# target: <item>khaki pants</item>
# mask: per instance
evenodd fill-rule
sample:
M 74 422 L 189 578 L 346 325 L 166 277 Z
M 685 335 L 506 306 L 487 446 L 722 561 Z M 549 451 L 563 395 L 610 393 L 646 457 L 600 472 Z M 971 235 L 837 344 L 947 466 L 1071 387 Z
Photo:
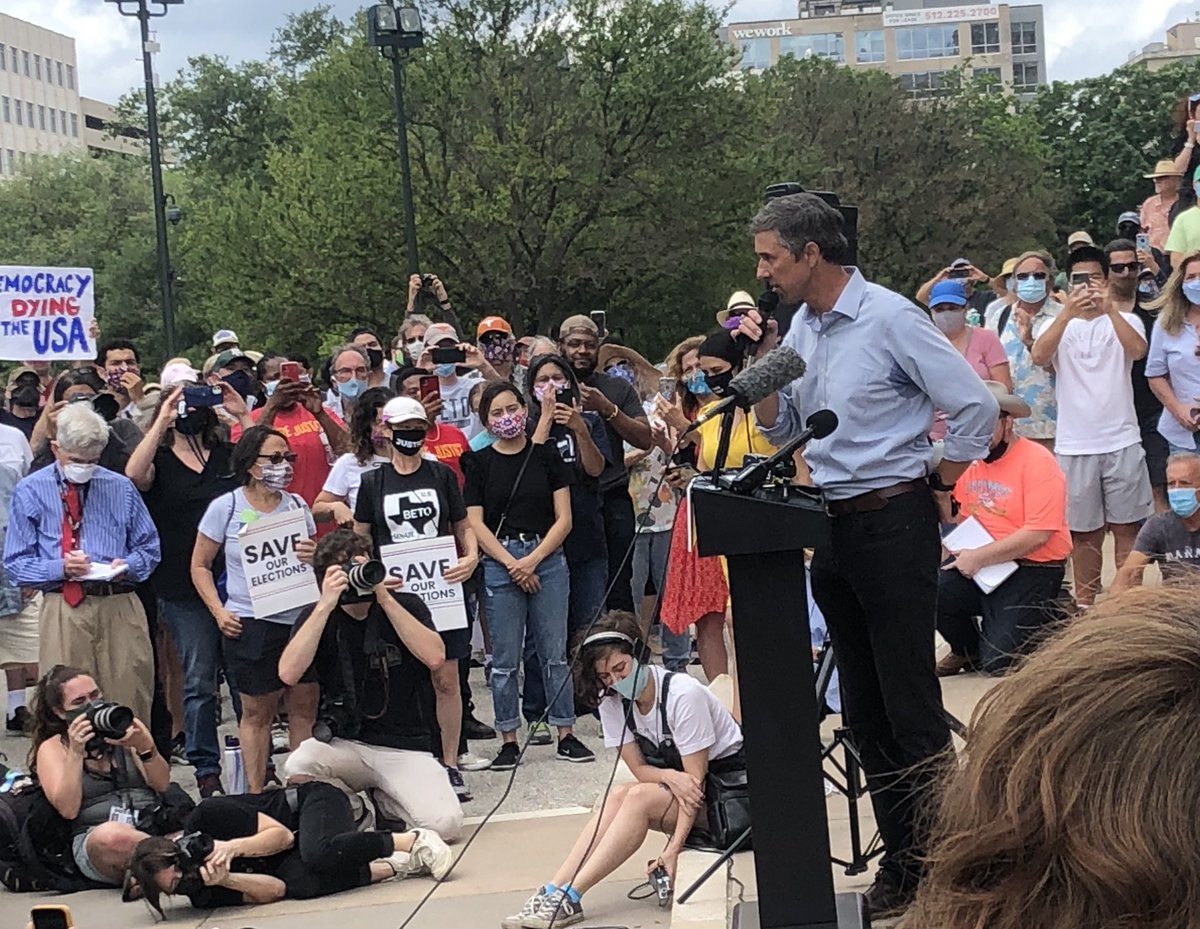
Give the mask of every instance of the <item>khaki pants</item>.
M 56 664 L 78 667 L 92 675 L 101 689 L 106 700 L 130 707 L 138 719 L 149 726 L 154 684 L 153 654 L 144 610 L 138 597 L 132 593 L 87 597 L 76 607 L 70 607 L 59 593 L 45 593 L 40 616 L 39 667 L 43 673 Z

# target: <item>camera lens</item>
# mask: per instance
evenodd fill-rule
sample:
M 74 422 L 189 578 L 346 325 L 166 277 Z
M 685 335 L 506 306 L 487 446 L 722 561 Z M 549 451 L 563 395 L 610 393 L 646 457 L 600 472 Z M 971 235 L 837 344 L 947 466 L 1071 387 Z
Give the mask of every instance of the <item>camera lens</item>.
M 133 711 L 127 707 L 110 703 L 96 705 L 88 715 L 96 734 L 111 738 L 119 738 L 123 736 L 132 724 L 134 720 Z
M 346 569 L 350 585 L 360 591 L 368 591 L 372 589 L 384 580 L 386 576 L 386 570 L 382 562 L 375 560 L 370 560 L 365 562 L 349 565 Z

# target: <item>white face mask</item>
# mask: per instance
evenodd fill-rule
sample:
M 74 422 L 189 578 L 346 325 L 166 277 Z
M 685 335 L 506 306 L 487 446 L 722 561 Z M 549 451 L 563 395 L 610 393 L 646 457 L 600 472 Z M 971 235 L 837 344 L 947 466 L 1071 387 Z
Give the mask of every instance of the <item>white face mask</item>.
M 424 339 L 414 339 L 404 342 L 410 358 L 415 362 L 420 357 L 424 350 Z
M 97 464 L 66 463 L 63 467 L 63 472 L 67 481 L 76 484 L 86 484 L 91 480 L 97 467 Z

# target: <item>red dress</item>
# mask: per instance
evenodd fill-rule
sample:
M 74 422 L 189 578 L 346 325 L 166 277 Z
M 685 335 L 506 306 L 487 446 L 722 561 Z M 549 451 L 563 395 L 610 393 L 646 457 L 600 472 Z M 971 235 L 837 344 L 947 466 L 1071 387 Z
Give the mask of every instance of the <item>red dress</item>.
M 659 616 L 663 624 L 674 633 L 681 634 L 692 624 L 710 612 L 724 614 L 729 594 L 728 587 L 720 556 L 700 557 L 694 547 L 688 551 L 689 532 L 688 501 L 685 495 L 679 504 L 673 528 L 663 600 Z

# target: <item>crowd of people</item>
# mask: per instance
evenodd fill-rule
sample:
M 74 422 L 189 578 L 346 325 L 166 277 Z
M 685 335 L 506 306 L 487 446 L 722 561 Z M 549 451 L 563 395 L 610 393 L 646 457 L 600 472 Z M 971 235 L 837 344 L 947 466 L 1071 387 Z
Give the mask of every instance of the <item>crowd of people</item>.
M 745 368 L 782 343 L 806 358 L 808 374 L 750 409 L 734 408 L 722 465 L 735 469 L 788 443 L 815 409 L 834 408 L 840 427 L 795 455 L 796 480 L 824 488 L 834 539 L 811 557 L 812 601 L 828 622 L 848 722 L 858 741 L 886 853 L 867 902 L 873 914 L 943 911 L 917 892 L 928 867 L 921 813 L 950 742 L 937 678 L 973 670 L 1003 675 L 1061 619 L 1098 611 L 1105 535 L 1112 534 L 1119 592 L 1138 586 L 1151 562 L 1169 583 L 1200 563 L 1200 245 L 1186 238 L 1200 207 L 1175 208 L 1174 190 L 1195 168 L 1161 160 L 1146 204 L 1117 216 L 1108 242 L 1076 231 L 1061 249 L 1024 251 L 993 275 L 955 257 L 910 299 L 872 284 L 842 261 L 848 247 L 837 210 L 810 194 L 770 199 L 752 222 L 759 277 L 780 299 L 773 313 L 743 290 L 660 359 L 650 360 L 605 326 L 604 314 L 569 315 L 551 335 L 518 335 L 513 320 L 488 315 L 468 334 L 439 278 L 414 274 L 396 335 L 360 325 L 325 358 L 244 348 L 233 330 L 216 332 L 207 359 L 175 357 L 150 374 L 135 342 L 101 339 L 94 364 L 24 364 L 10 371 L 0 427 L 0 511 L 5 512 L 0 657 L 8 681 L 7 729 L 32 734 L 31 767 L 70 830 L 76 874 L 97 885 L 121 885 L 128 872 L 156 906 L 161 892 L 236 903 L 316 895 L 418 872 L 443 877 L 472 792 L 463 772 L 513 771 L 526 741 L 571 764 L 596 760 L 574 731 L 577 713 L 598 711 L 607 747 L 619 747 L 638 783 L 613 794 L 558 872 L 505 926 L 534 928 L 582 920 L 581 894 L 613 870 L 653 826 L 673 836 L 659 863 L 673 874 L 680 847 L 703 813 L 701 785 L 711 764 L 743 764 L 737 698 L 731 715 L 685 672 L 696 663 L 708 681 L 735 671 L 729 587 L 722 559 L 697 554 L 685 490 L 693 477 L 718 465 L 720 419 L 694 424 Z M 304 528 L 295 549 L 318 583 L 316 602 L 259 616 L 246 575 L 242 536 L 255 521 L 291 512 Z M 443 581 L 464 587 L 467 627 L 438 630 L 428 603 L 384 576 L 363 589 L 349 576 L 390 548 L 442 538 L 457 554 Z M 201 801 L 191 825 L 217 840 L 201 872 L 185 873 L 177 844 L 150 836 L 140 818 L 168 787 L 172 757 L 192 765 Z M 232 697 L 247 796 L 229 796 L 218 730 L 223 685 Z M 481 664 L 491 695 L 491 724 L 478 718 L 468 681 L 472 666 Z M 941 827 L 930 862 L 961 861 L 961 835 Z M 119 732 L 104 732 L 95 713 L 105 699 L 132 713 Z M 978 814 L 946 800 L 945 816 L 964 821 Z M 271 758 L 277 737 L 290 752 L 278 769 Z M 934 628 L 951 648 L 935 662 Z M 253 857 L 273 860 L 271 870 L 237 864 Z M 658 757 L 665 729 L 675 754 Z

